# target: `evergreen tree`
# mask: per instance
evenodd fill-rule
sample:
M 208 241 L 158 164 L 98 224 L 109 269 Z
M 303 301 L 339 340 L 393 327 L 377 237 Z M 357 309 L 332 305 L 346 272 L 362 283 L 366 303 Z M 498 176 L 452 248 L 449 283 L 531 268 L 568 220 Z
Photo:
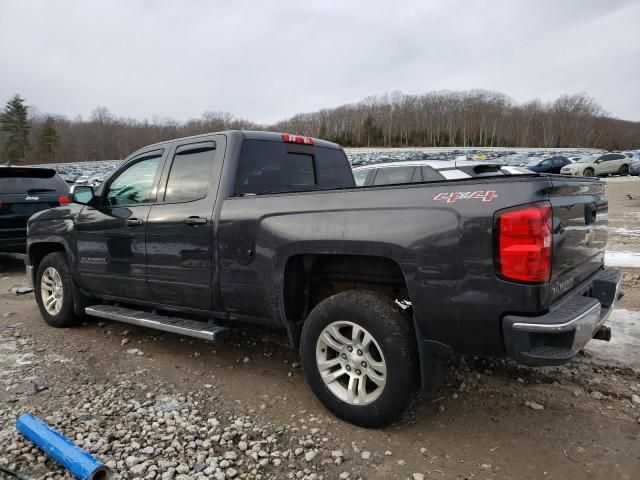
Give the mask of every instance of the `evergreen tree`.
M 5 146 L 6 158 L 11 162 L 19 161 L 25 158 L 28 147 L 28 135 L 30 127 L 28 122 L 27 113 L 27 108 L 22 98 L 17 94 L 7 102 L 4 112 L 0 116 L 0 129 L 8 134 L 8 137 Z
M 55 155 L 56 150 L 61 142 L 60 136 L 55 126 L 55 122 L 52 117 L 48 116 L 40 130 L 39 135 L 39 144 L 42 151 L 50 156 Z

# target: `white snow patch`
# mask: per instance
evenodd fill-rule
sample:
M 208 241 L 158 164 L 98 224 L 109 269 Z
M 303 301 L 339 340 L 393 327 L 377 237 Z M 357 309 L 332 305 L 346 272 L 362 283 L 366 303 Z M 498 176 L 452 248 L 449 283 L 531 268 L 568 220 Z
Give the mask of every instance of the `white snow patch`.
M 618 251 L 606 251 L 605 258 L 605 265 L 613 267 L 617 267 L 640 268 L 640 252 Z
M 634 237 L 640 237 L 640 229 L 637 230 L 633 230 L 622 227 L 609 227 L 609 231 L 616 234 Z

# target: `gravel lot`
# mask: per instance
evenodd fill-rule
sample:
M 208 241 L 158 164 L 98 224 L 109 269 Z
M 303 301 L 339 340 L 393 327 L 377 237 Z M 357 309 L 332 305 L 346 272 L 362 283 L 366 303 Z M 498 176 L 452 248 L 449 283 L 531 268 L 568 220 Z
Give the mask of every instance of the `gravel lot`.
M 8 289 L 25 281 L 21 261 L 1 256 L 0 267 L 0 464 L 31 474 L 35 478 L 71 478 L 16 432 L 15 421 L 20 412 L 33 412 L 111 466 L 116 478 L 307 479 L 539 479 L 640 479 L 640 363 L 636 363 L 640 331 L 640 268 L 624 267 L 626 297 L 619 303 L 621 328 L 614 327 L 613 343 L 592 342 L 585 352 L 565 367 L 536 369 L 520 367 L 509 361 L 461 357 L 452 359 L 446 383 L 432 398 L 420 398 L 402 420 L 383 430 L 367 430 L 337 421 L 314 397 L 305 384 L 297 353 L 288 349 L 284 333 L 240 326 L 226 342 L 216 344 L 119 324 L 93 321 L 75 329 L 59 330 L 44 325 L 31 294 L 16 297 Z M 609 180 L 611 251 L 640 252 L 640 178 Z

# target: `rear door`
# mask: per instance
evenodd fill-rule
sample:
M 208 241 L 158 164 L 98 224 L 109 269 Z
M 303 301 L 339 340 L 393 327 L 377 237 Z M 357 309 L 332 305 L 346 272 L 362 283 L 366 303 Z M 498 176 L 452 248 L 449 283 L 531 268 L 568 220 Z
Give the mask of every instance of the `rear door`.
M 81 286 L 95 293 L 137 301 L 150 301 L 151 297 L 146 280 L 146 259 L 145 232 L 147 219 L 151 206 L 156 199 L 157 188 L 164 159 L 166 155 L 166 149 L 158 148 L 140 154 L 126 162 L 121 169 L 112 176 L 100 192 L 96 205 L 84 207 L 75 223 L 78 257 L 78 269 Z
M 224 135 L 216 135 L 183 142 L 176 142 L 172 148 L 161 182 L 158 202 L 152 207 L 149 215 L 146 234 L 147 254 L 147 275 L 149 290 L 155 302 L 200 310 L 217 310 L 218 303 L 214 296 L 214 279 L 217 274 L 216 268 L 214 228 L 214 210 L 226 144 Z

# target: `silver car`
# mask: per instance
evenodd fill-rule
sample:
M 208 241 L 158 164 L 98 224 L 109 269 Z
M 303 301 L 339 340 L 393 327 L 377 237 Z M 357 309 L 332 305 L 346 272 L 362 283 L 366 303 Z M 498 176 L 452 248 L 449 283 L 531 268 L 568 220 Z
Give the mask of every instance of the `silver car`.
M 631 162 L 631 158 L 625 154 L 616 152 L 583 157 L 571 164 L 563 167 L 560 172 L 561 174 L 587 177 L 611 175 L 614 174 L 625 176 L 629 174 L 629 166 Z

